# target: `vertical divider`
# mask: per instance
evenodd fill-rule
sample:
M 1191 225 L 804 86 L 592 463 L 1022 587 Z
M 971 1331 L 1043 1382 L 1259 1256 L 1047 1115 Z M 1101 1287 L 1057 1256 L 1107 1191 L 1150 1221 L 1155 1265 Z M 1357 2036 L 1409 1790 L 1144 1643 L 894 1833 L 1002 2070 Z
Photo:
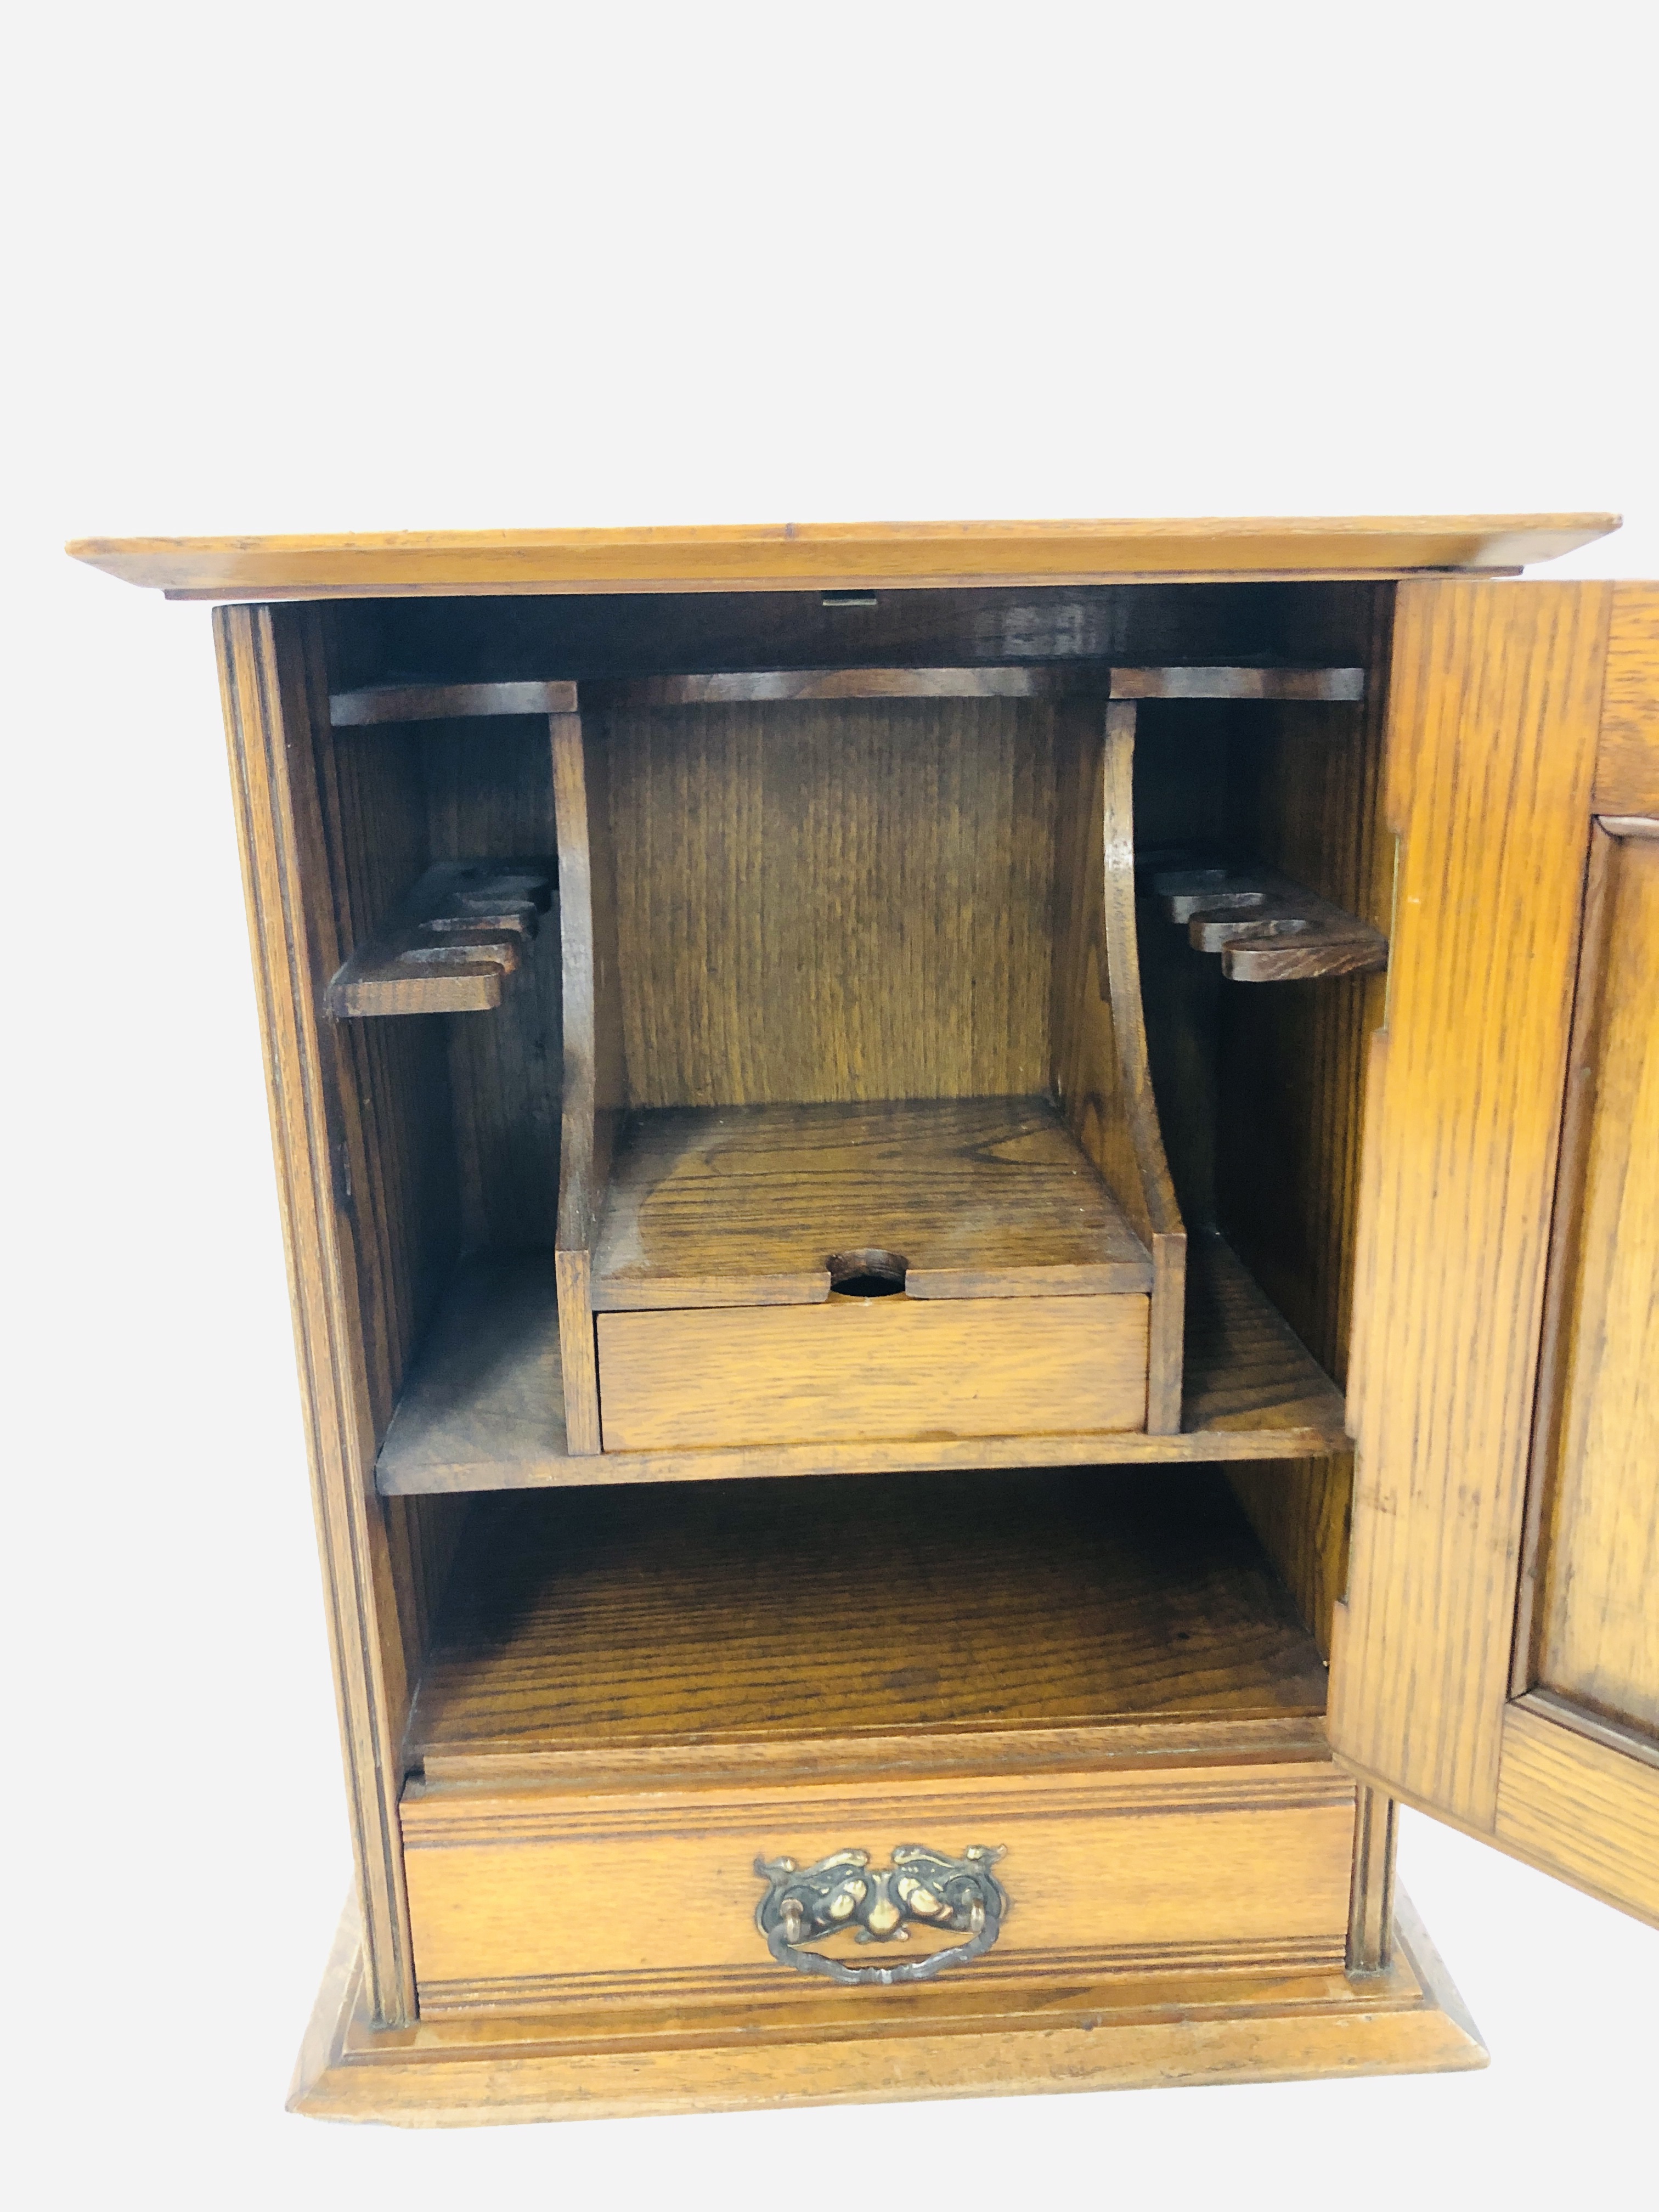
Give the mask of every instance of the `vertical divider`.
M 568 1450 L 573 1455 L 596 1455 L 601 1449 L 600 1413 L 591 1290 L 592 1249 L 603 1201 L 616 1129 L 625 1097 L 613 854 L 608 787 L 599 717 L 579 708 L 549 717 L 558 850 L 563 1007 L 563 1061 L 560 1178 L 556 1239 L 556 1269 Z
M 1146 1425 L 1149 1434 L 1176 1434 L 1181 1427 L 1187 1240 L 1164 1151 L 1151 1080 L 1141 990 L 1134 905 L 1133 769 L 1137 707 L 1128 702 L 1079 702 L 1056 708 L 1057 850 L 1051 1077 L 1069 1127 L 1103 1175 L 1152 1255 L 1153 1263 Z

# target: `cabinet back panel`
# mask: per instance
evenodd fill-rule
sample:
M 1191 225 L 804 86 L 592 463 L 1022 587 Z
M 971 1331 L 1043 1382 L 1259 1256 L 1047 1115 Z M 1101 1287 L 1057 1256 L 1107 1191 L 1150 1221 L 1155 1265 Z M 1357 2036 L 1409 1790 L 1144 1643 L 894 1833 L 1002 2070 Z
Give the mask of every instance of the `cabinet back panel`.
M 1051 709 L 1017 701 L 946 701 L 750 705 L 614 713 L 607 720 L 629 1103 L 650 1107 L 1031 1095 L 1046 1090 L 1054 775 Z

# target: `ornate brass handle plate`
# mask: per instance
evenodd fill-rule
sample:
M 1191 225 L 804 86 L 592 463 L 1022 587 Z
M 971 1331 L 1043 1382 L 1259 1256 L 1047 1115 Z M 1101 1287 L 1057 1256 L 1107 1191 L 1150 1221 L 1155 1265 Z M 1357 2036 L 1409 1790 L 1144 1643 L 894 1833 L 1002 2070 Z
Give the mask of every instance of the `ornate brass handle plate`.
M 915 1844 L 894 1847 L 890 1868 L 872 1869 L 867 1850 L 842 1850 L 802 1869 L 791 1857 L 756 1861 L 756 1874 L 769 1886 L 757 1909 L 757 1923 L 774 1958 L 799 1972 L 854 1984 L 925 1981 L 984 1954 L 995 1942 L 1010 1901 L 990 1869 L 1006 1847 L 968 1846 L 958 1858 Z M 911 1923 L 963 1932 L 963 1942 L 893 1966 L 854 1966 L 803 1945 L 850 1926 L 856 1928 L 860 1943 L 908 1942 Z

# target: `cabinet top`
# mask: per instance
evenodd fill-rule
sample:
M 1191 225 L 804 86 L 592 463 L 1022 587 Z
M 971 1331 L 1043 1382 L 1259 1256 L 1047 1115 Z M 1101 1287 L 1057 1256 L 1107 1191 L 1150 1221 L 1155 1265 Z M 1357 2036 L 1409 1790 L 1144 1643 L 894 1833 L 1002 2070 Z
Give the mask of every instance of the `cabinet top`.
M 1425 571 L 1507 571 L 1558 556 L 1617 529 L 1620 518 L 1603 513 L 1511 516 L 793 524 L 196 538 L 85 538 L 71 542 L 68 552 L 128 582 L 161 588 L 169 597 L 224 600 L 570 593 L 844 590 L 1096 584 L 1141 581 L 1394 577 Z

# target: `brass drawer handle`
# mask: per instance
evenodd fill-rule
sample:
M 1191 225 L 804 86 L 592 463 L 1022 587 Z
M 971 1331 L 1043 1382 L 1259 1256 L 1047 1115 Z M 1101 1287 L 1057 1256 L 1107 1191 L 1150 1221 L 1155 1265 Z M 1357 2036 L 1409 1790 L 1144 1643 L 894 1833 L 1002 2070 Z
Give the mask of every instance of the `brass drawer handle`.
M 981 1956 L 995 1942 L 1010 1902 L 990 1869 L 1006 1847 L 969 1846 L 957 1858 L 919 1845 L 895 1846 L 890 1868 L 872 1869 L 867 1850 L 845 1849 L 801 1869 L 792 1858 L 756 1859 L 755 1872 L 769 1886 L 757 1909 L 757 1923 L 775 1960 L 804 1973 L 818 1974 L 845 1984 L 889 1984 L 922 1981 Z M 801 1946 L 853 1925 L 861 1943 L 908 1941 L 910 1923 L 965 1931 L 967 1941 L 899 1965 L 856 1966 Z

